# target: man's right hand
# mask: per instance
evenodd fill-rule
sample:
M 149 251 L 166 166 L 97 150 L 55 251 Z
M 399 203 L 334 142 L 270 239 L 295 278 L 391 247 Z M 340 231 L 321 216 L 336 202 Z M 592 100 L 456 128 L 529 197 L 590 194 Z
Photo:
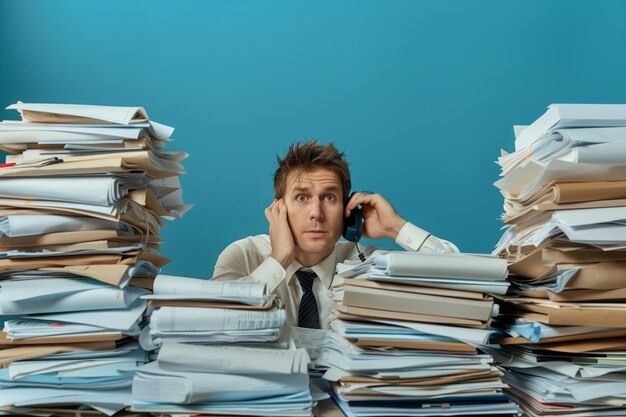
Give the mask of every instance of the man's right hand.
M 271 256 L 286 269 L 292 263 L 295 258 L 296 248 L 292 232 L 289 225 L 287 217 L 287 206 L 282 198 L 273 202 L 269 207 L 264 210 L 269 223 L 269 232 L 272 249 Z

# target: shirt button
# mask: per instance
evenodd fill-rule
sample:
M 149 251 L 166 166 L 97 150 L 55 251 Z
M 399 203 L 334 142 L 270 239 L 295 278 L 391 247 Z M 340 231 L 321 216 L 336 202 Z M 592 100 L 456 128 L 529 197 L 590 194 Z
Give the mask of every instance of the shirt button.
M 413 242 L 412 238 L 408 238 L 407 243 L 409 244 L 413 243 Z

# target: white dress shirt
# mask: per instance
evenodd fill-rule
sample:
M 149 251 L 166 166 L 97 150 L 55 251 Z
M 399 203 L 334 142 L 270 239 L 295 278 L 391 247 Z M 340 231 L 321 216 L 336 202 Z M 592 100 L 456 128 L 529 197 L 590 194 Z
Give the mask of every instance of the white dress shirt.
M 257 235 L 234 242 L 221 253 L 217 261 L 212 279 L 253 281 L 265 283 L 269 291 L 277 295 L 286 310 L 287 324 L 297 327 L 298 313 L 302 291 L 295 274 L 297 270 L 304 267 L 296 260 L 285 269 L 271 255 L 270 235 Z M 335 274 L 336 264 L 349 260 L 359 260 L 358 253 L 353 242 L 341 241 L 336 244 L 334 252 L 317 264 L 308 268 L 315 272 L 319 278 L 314 280 L 313 291 L 316 297 L 322 329 L 328 329 L 336 305 L 343 297 L 343 278 Z M 396 239 L 397 243 L 406 250 L 441 253 L 459 252 L 454 244 L 436 237 L 412 224 L 407 222 L 400 231 Z M 366 246 L 360 248 L 366 257 L 379 248 L 375 246 Z

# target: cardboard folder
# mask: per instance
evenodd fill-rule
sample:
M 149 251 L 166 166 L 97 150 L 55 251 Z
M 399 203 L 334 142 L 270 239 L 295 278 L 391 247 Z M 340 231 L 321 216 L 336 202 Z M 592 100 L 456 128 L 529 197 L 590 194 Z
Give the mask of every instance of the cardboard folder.
M 8 250 L 20 248 L 31 248 L 73 244 L 82 242 L 99 241 L 105 240 L 115 242 L 124 242 L 125 244 L 142 243 L 146 241 L 146 236 L 138 234 L 129 234 L 114 230 L 91 230 L 89 231 L 81 231 L 61 232 L 29 236 L 17 237 L 11 237 L 3 236 L 0 240 L 0 249 Z M 148 242 L 153 245 L 161 242 L 156 234 L 148 236 Z
M 98 264 L 115 264 L 119 263 L 130 264 L 136 263 L 139 260 L 143 259 L 151 261 L 156 264 L 168 259 L 147 250 L 134 250 L 134 251 L 116 254 L 114 253 L 99 253 L 50 256 L 17 257 L 0 259 L 0 272 L 7 270 L 27 270 L 67 265 Z M 154 259 L 158 262 L 152 261 Z
M 0 345 L 0 367 L 5 366 L 15 361 L 33 359 L 54 354 L 82 350 L 94 351 L 103 350 L 109 350 L 114 349 L 116 345 L 115 341 L 102 341 L 98 342 L 92 342 L 65 344 L 28 345 L 17 346 L 8 348 L 6 345 Z
M 507 208 L 507 212 L 502 216 L 502 220 L 507 224 L 520 224 L 532 221 L 546 212 L 558 210 L 578 209 L 626 206 L 626 199 L 617 199 L 613 200 L 601 200 L 571 203 L 566 203 L 558 204 L 551 201 L 546 201 L 520 208 L 514 209 L 515 210 Z
M 127 337 L 118 332 L 114 332 L 103 334 L 70 335 L 66 336 L 58 336 L 40 337 L 21 339 L 12 340 L 7 337 L 5 332 L 0 332 L 0 346 L 7 347 L 7 345 L 12 345 L 14 346 L 23 345 L 66 344 L 91 342 L 114 341 L 120 340 Z
M 626 251 L 622 250 L 604 251 L 598 248 L 590 247 L 563 247 L 559 248 L 543 245 L 520 259 L 512 259 L 512 263 L 509 267 L 509 273 L 529 278 L 540 278 L 557 271 L 559 266 L 565 264 L 572 265 L 583 266 L 599 262 L 616 261 L 626 261 Z
M 154 165 L 150 158 L 157 158 L 155 154 L 150 155 L 149 151 L 133 151 L 135 152 L 109 153 L 105 155 L 81 156 L 69 156 L 63 158 L 64 162 L 49 165 L 39 166 L 26 166 L 22 167 L 18 165 L 0 170 L 0 177 L 31 177 L 65 175 L 82 175 L 104 173 L 114 173 L 125 172 L 133 170 L 143 170 L 148 172 L 152 177 L 157 179 L 166 178 L 184 173 L 181 165 L 176 162 L 172 164 L 177 168 L 174 170 L 164 170 Z
M 404 349 L 409 349 L 433 351 L 458 352 L 474 352 L 477 350 L 472 346 L 462 342 L 427 341 L 388 340 L 370 339 L 360 338 L 356 339 L 348 337 L 348 340 L 355 345 L 363 347 L 384 347 Z
M 524 270 L 520 269 L 521 263 L 511 267 L 512 273 L 525 275 L 516 275 L 510 279 L 520 282 L 531 284 L 536 281 L 540 280 L 544 275 L 561 270 L 577 268 L 580 269 L 572 279 L 570 279 L 566 286 L 567 289 L 585 290 L 610 290 L 624 288 L 624 276 L 626 273 L 626 261 L 618 260 L 616 261 L 608 261 L 572 264 L 568 263 L 555 264 L 543 271 L 527 268 Z M 533 273 L 542 273 L 534 277 Z
M 493 308 L 493 299 L 477 300 L 470 300 L 463 298 L 426 294 L 418 292 L 401 291 L 378 288 L 373 288 L 355 285 L 345 285 L 343 301 L 344 305 L 351 307 L 371 308 L 381 310 L 434 316 L 449 317 L 487 321 L 491 317 Z
M 60 256 L 50 257 L 26 258 L 0 259 L 0 273 L 7 273 L 14 271 L 30 270 L 44 268 L 60 267 L 90 264 L 118 264 L 123 260 L 123 256 L 115 254 L 101 254 L 97 255 Z
M 555 184 L 554 186 L 557 192 L 555 203 L 569 203 L 604 200 L 626 199 L 626 181 L 594 181 L 592 182 L 585 182 L 563 183 Z
M 505 309 L 513 315 L 535 321 L 551 325 L 593 326 L 598 327 L 603 327 L 626 328 L 626 305 L 622 304 L 596 303 L 559 303 L 528 298 L 521 299 L 512 297 L 503 297 L 507 302 Z
M 626 351 L 626 337 L 616 337 L 618 338 L 599 339 L 554 343 L 541 345 L 542 348 L 554 351 L 568 353 L 581 353 L 599 351 L 597 352 L 606 351 Z
M 54 267 L 40 268 L 40 271 L 47 272 L 67 273 L 94 279 L 111 285 L 120 286 L 127 277 L 128 269 L 133 265 L 121 264 L 93 264 L 89 265 L 73 265 Z
M 502 375 L 499 371 L 495 371 L 491 369 L 481 369 L 479 370 L 461 370 L 451 371 L 451 373 L 439 376 L 431 376 L 419 378 L 401 378 L 397 376 L 381 377 L 381 378 L 356 375 L 351 375 L 339 378 L 339 381 L 343 383 L 361 383 L 365 384 L 372 383 L 379 383 L 386 384 L 399 382 L 418 383 L 422 382 L 426 385 L 436 381 L 440 384 L 444 384 L 448 380 L 453 383 L 457 381 L 466 380 L 470 380 L 474 378 L 480 378 L 498 376 Z
M 479 371 L 467 371 L 452 375 L 414 379 L 383 379 L 354 376 L 342 377 L 338 382 L 343 385 L 358 384 L 388 385 L 401 386 L 423 386 L 427 387 L 441 385 L 447 385 L 464 382 L 496 381 L 500 379 L 502 373 L 489 370 L 481 370 Z
M 521 296 L 544 299 L 548 299 L 555 302 L 578 302 L 605 301 L 622 302 L 626 301 L 626 288 L 619 288 L 621 289 L 607 290 L 566 290 L 559 293 L 555 293 L 551 291 L 541 289 L 533 290 L 513 290 L 512 292 Z
M 357 307 L 352 307 L 343 305 L 337 311 L 336 315 L 339 319 L 362 321 L 367 321 L 372 319 L 377 320 L 393 320 L 430 323 L 483 329 L 488 327 L 490 321 L 486 322 L 482 322 L 478 320 L 474 320 L 458 318 L 454 318 L 439 316 L 431 316 L 427 315 L 397 312 Z
M 364 386 L 349 391 L 349 392 L 341 394 L 343 398 L 349 401 L 356 401 L 363 400 L 367 401 L 366 398 L 376 401 L 377 400 L 383 401 L 386 400 L 394 400 L 398 398 L 398 395 L 394 393 L 383 393 L 371 387 Z M 484 395 L 489 395 L 494 393 L 494 389 L 472 389 L 462 390 L 454 393 L 457 394 Z M 334 383 L 333 386 L 336 392 L 341 390 L 337 383 Z M 429 400 L 432 402 L 436 402 L 437 398 Z M 437 416 L 442 414 L 433 414 Z
M 378 290 L 397 291 L 416 294 L 421 294 L 448 297 L 452 297 L 475 300 L 490 300 L 493 298 L 480 292 L 463 291 L 450 289 L 427 287 L 423 287 L 412 285 L 407 285 L 360 279 L 344 278 L 344 286 L 356 286 L 374 289 Z
M 587 289 L 608 290 L 625 288 L 626 265 L 626 261 L 608 261 L 584 266 L 568 283 L 566 288 L 577 289 Z M 563 267 L 571 267 L 568 265 L 563 265 Z

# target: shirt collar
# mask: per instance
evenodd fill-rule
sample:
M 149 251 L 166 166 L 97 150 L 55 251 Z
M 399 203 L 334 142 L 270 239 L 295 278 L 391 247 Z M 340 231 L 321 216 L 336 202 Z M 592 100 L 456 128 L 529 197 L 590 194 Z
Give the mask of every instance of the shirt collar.
M 337 259 L 336 260 L 337 252 L 337 248 L 336 245 L 332 253 L 317 264 L 307 268 L 313 270 L 323 283 L 325 288 L 329 287 L 335 274 Z M 288 286 L 295 275 L 295 272 L 304 267 L 296 260 L 293 261 L 286 270 L 287 284 Z

